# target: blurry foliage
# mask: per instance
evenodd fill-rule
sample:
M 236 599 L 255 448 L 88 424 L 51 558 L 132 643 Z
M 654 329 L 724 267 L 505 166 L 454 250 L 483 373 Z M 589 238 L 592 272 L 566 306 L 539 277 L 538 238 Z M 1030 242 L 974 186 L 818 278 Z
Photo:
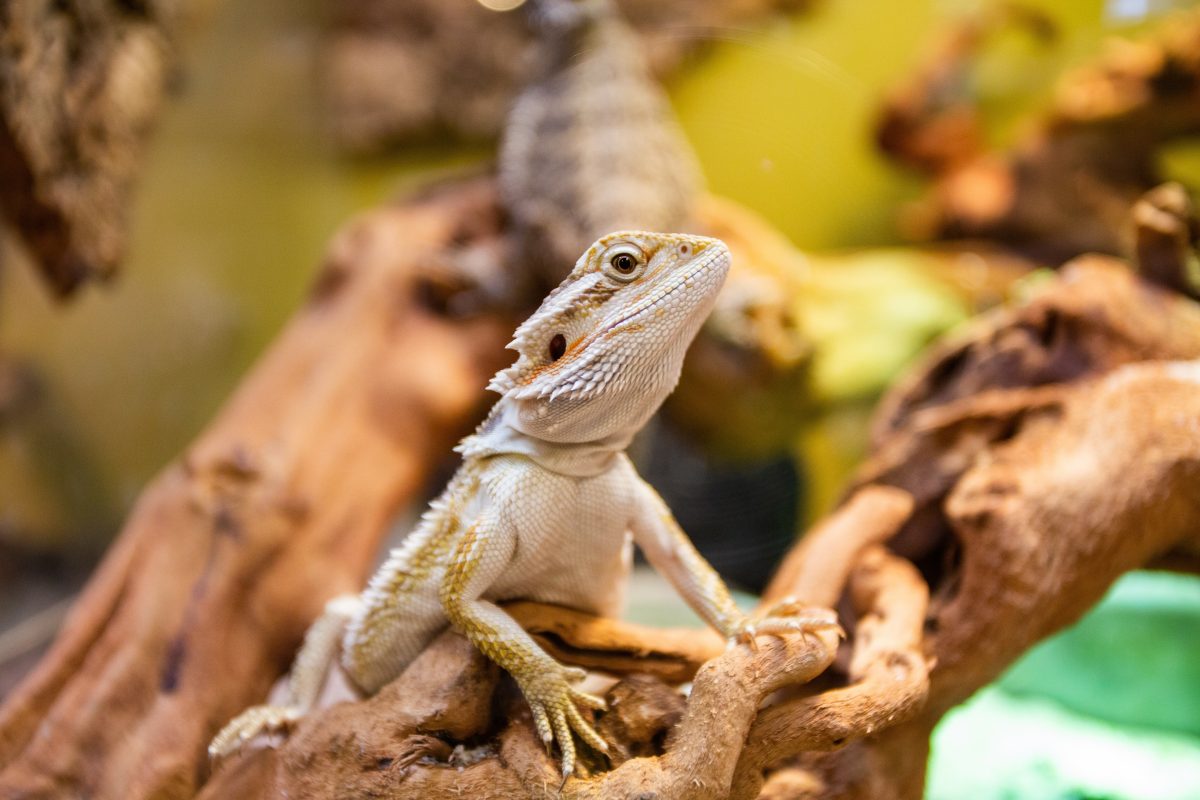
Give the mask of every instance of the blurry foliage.
M 914 250 L 877 249 L 836 257 L 813 258 L 812 278 L 806 294 L 798 299 L 802 306 L 800 316 L 814 344 L 813 394 L 820 405 L 827 406 L 876 397 L 897 373 L 932 339 L 966 318 L 972 310 L 967 299 L 954 292 L 938 274 L 941 258 Z M 963 269 L 971 259 L 964 257 Z
M 1159 731 L 1118 727 L 1065 709 L 1049 700 L 1015 696 L 992 686 L 950 713 L 935 733 L 926 794 L 930 800 L 1193 800 L 1200 785 L 1200 741 Z
M 1185 647 L 1162 647 L 1163 642 L 1183 643 L 1200 641 L 1200 582 L 1190 577 L 1161 573 L 1135 573 L 1118 582 L 1106 600 L 1076 626 L 1031 651 L 1000 680 L 1001 687 L 1014 694 L 1036 694 L 1052 698 L 1075 711 L 1118 724 L 1167 730 L 1195 737 L 1200 748 L 1200 662 L 1195 651 Z
M 971 299 L 954 289 L 943 277 L 947 262 L 955 258 L 897 248 L 868 250 L 837 256 L 812 257 L 808 290 L 799 299 L 805 334 L 812 340 L 811 404 L 808 423 L 797 440 L 796 451 L 806 466 L 805 519 L 809 524 L 831 509 L 840 498 L 846 479 L 866 452 L 869 415 L 876 397 L 910 360 L 938 335 L 966 319 L 974 309 Z M 964 256 L 959 270 L 969 274 L 969 257 Z
M 1131 573 L 1119 581 L 1101 604 L 1074 627 L 1034 648 L 990 688 L 947 716 L 935 734 L 927 797 L 936 800 L 956 798 L 1054 798 L 1089 797 L 1182 800 L 1200 795 L 1200 664 L 1187 644 L 1200 637 L 1200 584 L 1195 579 L 1160 573 Z

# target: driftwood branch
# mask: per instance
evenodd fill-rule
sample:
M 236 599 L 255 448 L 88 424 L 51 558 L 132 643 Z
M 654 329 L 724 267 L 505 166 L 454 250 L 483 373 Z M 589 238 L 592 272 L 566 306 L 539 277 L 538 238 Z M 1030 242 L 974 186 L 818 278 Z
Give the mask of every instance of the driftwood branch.
M 911 515 L 913 507 L 912 497 L 902 490 L 885 486 L 867 486 L 850 498 L 840 509 L 809 532 L 787 556 L 762 597 L 765 606 L 789 596 L 794 596 L 814 605 L 829 606 L 836 604 L 863 551 L 870 546 L 890 540 Z
M 1138 280 L 1129 269 L 1108 260 L 1093 259 L 1066 266 L 1061 277 L 1026 304 L 992 315 L 962 339 L 939 350 L 882 404 L 874 456 L 864 468 L 857 494 L 884 484 L 907 490 L 915 499 L 914 513 L 888 545 L 918 563 L 933 593 L 922 648 L 932 667 L 926 706 L 912 719 L 829 755 L 805 754 L 784 778 L 815 797 L 920 798 L 930 731 L 944 713 L 996 677 L 1032 645 L 1080 618 L 1122 573 L 1193 549 L 1200 520 L 1200 433 L 1191 422 L 1200 411 L 1200 308 L 1179 296 Z M 1056 320 L 1044 336 L 1046 318 Z
M 422 266 L 463 235 L 460 219 L 477 228 L 498 225 L 489 188 L 481 184 L 405 208 L 384 208 L 349 225 L 334 242 L 311 297 L 205 433 L 146 490 L 118 540 L 74 610 L 49 655 L 0 710 L 0 795 L 28 797 L 191 797 L 203 773 L 205 747 L 215 728 L 263 694 L 290 659 L 307 625 L 330 595 L 359 588 L 395 513 L 424 489 L 431 469 L 481 408 L 479 387 L 503 359 L 501 347 L 512 321 L 488 317 L 452 320 L 428 309 L 421 299 Z
M 704 663 L 722 652 L 725 643 L 714 631 L 708 630 L 646 628 L 617 620 L 605 619 L 567 609 L 529 602 L 509 604 L 506 609 L 539 643 L 547 652 L 561 661 L 603 672 L 621 675 L 636 673 L 649 674 L 669 682 L 680 683 L 691 680 Z
M 905 720 L 920 710 L 928 689 L 928 666 L 922 653 L 922 635 L 929 589 L 910 563 L 890 555 L 881 547 L 873 544 L 858 558 L 849 582 L 849 594 L 858 617 L 849 669 L 850 686 L 779 703 L 761 712 L 751 729 L 739 765 L 733 798 L 754 798 L 760 789 L 765 768 L 802 752 L 833 750 Z
M 453 762 L 454 742 L 469 741 L 497 728 L 489 715 L 498 671 L 459 636 L 447 633 L 410 666 L 400 678 L 370 699 L 335 706 L 304 720 L 279 750 L 258 750 L 216 773 L 201 797 L 231 797 L 236 785 L 248 792 L 247 776 L 256 776 L 254 790 L 242 796 L 296 796 L 332 798 L 358 793 L 398 798 L 439 796 L 504 797 L 539 796 L 560 784 L 559 769 L 536 736 L 527 708 L 512 684 L 502 684 L 506 723 L 498 731 L 498 745 L 482 745 L 474 760 Z M 780 688 L 812 679 L 828 666 L 837 647 L 832 635 L 766 641 L 757 653 L 738 647 L 717 655 L 696 673 L 687 706 L 661 758 L 634 758 L 592 780 L 567 782 L 562 797 L 623 797 L 635 789 L 659 792 L 662 797 L 726 797 L 741 747 L 763 697 Z M 645 633 L 627 625 L 598 620 L 593 624 L 608 627 L 602 638 L 587 632 L 578 615 L 566 614 L 573 623 L 558 626 L 565 643 L 559 655 L 606 649 L 622 653 L 645 643 Z M 646 700 L 647 688 L 635 686 L 622 699 L 622 704 L 636 708 Z M 526 618 L 554 616 L 554 607 L 525 605 L 519 611 Z M 405 754 L 418 745 L 423 755 L 411 758 Z M 498 771 L 497 755 L 507 767 Z M 619 683 L 608 695 L 620 694 Z M 618 749 L 632 743 L 617 741 Z

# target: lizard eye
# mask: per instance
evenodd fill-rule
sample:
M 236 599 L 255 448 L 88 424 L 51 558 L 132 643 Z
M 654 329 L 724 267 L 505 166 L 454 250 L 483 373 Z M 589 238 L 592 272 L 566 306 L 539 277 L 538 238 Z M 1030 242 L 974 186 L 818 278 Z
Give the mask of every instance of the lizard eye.
M 633 272 L 637 265 L 636 259 L 630 254 L 626 253 L 620 253 L 612 257 L 610 264 L 619 272 L 625 274 L 629 274 Z
M 627 283 L 637 278 L 645 268 L 645 258 L 639 248 L 629 244 L 621 244 L 611 249 L 605 256 L 603 267 L 605 274 L 617 281 L 623 283 Z
M 550 341 L 549 346 L 549 356 L 551 361 L 556 361 L 564 355 L 566 350 L 566 343 L 565 336 L 560 333 L 554 336 Z

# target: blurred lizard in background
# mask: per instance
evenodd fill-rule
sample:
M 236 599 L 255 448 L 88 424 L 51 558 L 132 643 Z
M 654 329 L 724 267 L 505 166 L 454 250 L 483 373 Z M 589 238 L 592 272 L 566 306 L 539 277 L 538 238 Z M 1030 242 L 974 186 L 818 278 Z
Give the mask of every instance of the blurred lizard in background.
M 496 375 L 489 387 L 502 395 L 478 430 L 458 447 L 464 463 L 403 545 L 395 549 L 361 595 L 336 598 L 310 629 L 291 672 L 286 705 L 252 707 L 225 726 L 208 748 L 213 758 L 226 755 L 257 734 L 286 730 L 314 707 L 331 664 L 337 659 L 358 688 L 372 694 L 394 679 L 448 623 L 515 679 L 531 708 L 536 729 L 547 745 L 558 742 L 564 780 L 575 768 L 575 734 L 598 751 L 608 750 L 585 709 L 603 709 L 603 701 L 574 687 L 585 671 L 556 663 L 497 603 L 521 599 L 557 604 L 609 617 L 621 610 L 634 541 L 703 619 L 732 641 L 753 642 L 753 636 L 836 627 L 832 611 L 803 615 L 800 605 L 788 600 L 760 618 L 750 619 L 738 609 L 718 575 L 697 552 L 655 490 L 640 478 L 623 450 L 676 385 L 685 351 L 709 312 L 730 266 L 730 252 L 720 240 L 679 234 L 623 232 L 604 236 L 585 252 L 566 279 L 517 330 L 511 346 L 519 355 L 514 365 Z
M 516 258 L 535 260 L 531 265 L 549 287 L 561 281 L 563 268 L 599 236 L 610 231 L 628 229 L 668 231 L 686 229 L 694 202 L 703 184 L 694 154 L 676 119 L 665 92 L 651 74 L 640 40 L 610 0 L 531 0 L 527 13 L 537 36 L 535 73 L 518 97 L 508 117 L 499 158 L 499 190 L 514 227 Z

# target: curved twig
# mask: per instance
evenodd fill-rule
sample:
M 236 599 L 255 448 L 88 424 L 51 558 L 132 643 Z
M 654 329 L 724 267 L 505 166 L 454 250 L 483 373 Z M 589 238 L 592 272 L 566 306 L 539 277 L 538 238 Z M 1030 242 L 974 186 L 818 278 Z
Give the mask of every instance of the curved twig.
M 922 652 L 922 628 L 928 603 L 928 588 L 913 565 L 875 545 L 862 554 L 851 575 L 849 589 L 852 602 L 861 615 L 856 628 L 850 675 L 853 685 L 779 703 L 760 713 L 747 738 L 731 798 L 751 798 L 757 795 L 766 766 L 805 751 L 834 749 L 906 719 L 919 710 L 928 692 L 928 666 Z
M 900 529 L 912 511 L 913 499 L 906 491 L 892 487 L 875 485 L 864 487 L 814 529 L 788 554 L 763 595 L 762 604 L 766 607 L 789 595 L 818 606 L 833 606 L 838 600 L 861 552 L 871 545 L 888 540 Z

